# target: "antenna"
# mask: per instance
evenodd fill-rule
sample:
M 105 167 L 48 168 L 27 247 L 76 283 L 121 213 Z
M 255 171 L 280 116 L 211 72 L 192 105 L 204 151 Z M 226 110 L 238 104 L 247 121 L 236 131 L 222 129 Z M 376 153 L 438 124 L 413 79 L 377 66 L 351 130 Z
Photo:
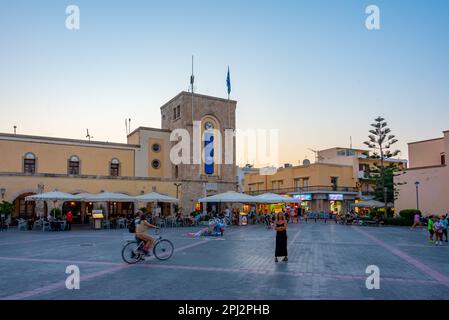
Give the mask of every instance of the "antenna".
M 129 123 L 128 121 L 128 128 L 130 134 L 131 132 L 131 118 L 128 119 Z
M 127 120 L 125 117 L 125 125 L 126 135 L 128 136 L 129 135 L 128 126 Z
M 352 149 L 352 136 L 350 136 L 350 149 Z
M 86 129 L 87 131 L 87 133 L 86 138 L 90 139 L 88 140 L 91 141 L 91 139 L 95 138 L 94 137 L 90 135 L 89 130 L 90 129 Z
M 310 149 L 312 148 L 306 148 L 309 150 L 315 153 L 315 162 L 318 162 L 319 160 L 318 150 Z
M 14 134 L 16 134 L 16 132 L 17 126 L 15 125 L 13 126 L 14 130 Z

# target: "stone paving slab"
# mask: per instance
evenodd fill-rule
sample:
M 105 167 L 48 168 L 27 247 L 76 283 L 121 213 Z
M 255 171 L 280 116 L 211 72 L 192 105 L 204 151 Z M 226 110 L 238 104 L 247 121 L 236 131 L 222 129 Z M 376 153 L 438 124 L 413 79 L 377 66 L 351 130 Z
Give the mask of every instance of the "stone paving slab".
M 11 231 L 0 233 L 0 299 L 219 299 L 449 299 L 449 246 L 437 247 L 428 243 L 425 230 L 411 230 L 401 227 L 354 227 L 338 225 L 332 222 L 310 222 L 288 225 L 289 262 L 273 263 L 274 232 L 260 225 L 243 227 L 230 227 L 223 238 L 193 238 L 185 235 L 199 228 L 171 228 L 162 230 L 162 236 L 173 241 L 177 251 L 170 260 L 164 262 L 152 260 L 139 265 L 129 266 L 122 262 L 120 255 L 125 239 L 133 237 L 125 230 L 77 230 L 70 232 L 25 232 Z M 81 290 L 67 290 L 64 285 L 66 277 L 65 269 L 68 264 L 79 265 L 81 273 Z M 365 270 L 368 265 L 378 265 L 381 276 L 381 290 L 368 290 L 365 285 L 366 276 Z

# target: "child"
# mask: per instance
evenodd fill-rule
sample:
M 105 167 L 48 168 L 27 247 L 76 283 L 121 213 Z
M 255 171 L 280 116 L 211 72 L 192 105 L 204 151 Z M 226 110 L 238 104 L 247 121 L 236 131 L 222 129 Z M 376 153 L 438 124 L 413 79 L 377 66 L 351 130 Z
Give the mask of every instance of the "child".
M 431 215 L 428 219 L 428 226 L 429 238 L 429 242 L 433 243 L 434 229 L 434 219 L 433 221 L 434 217 L 432 216 Z
M 443 232 L 443 228 L 444 228 L 440 218 L 437 218 L 434 224 L 435 238 L 436 239 L 435 244 L 441 246 L 442 244 Z

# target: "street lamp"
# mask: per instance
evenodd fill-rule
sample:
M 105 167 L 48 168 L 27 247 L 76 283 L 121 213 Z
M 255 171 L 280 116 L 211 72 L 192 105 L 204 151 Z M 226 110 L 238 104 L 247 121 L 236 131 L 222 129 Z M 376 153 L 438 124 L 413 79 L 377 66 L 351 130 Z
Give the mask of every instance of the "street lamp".
M 416 192 L 416 207 L 418 211 L 419 209 L 419 186 L 420 182 L 418 181 L 415 182 Z

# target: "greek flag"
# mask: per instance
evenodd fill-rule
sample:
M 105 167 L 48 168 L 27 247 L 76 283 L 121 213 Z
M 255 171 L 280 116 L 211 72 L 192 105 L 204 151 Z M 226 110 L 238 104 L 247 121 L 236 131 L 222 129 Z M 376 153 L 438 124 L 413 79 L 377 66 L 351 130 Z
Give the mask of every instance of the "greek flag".
M 231 92 L 231 86 L 230 71 L 229 67 L 228 65 L 227 79 L 226 80 L 227 88 L 228 98 Z

